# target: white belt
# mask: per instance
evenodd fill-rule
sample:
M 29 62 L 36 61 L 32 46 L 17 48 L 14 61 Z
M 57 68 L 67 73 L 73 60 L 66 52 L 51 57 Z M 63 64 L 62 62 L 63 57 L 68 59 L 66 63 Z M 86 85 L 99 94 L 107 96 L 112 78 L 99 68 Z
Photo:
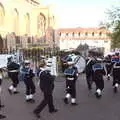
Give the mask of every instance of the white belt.
M 67 80 L 74 80 L 74 78 L 67 78 Z
M 18 70 L 11 70 L 8 72 L 18 72 Z

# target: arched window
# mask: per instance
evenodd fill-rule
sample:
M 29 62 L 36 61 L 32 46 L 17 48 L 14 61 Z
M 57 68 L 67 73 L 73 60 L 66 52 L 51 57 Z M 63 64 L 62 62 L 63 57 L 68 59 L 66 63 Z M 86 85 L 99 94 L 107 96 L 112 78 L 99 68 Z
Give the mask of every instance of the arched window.
M 0 27 L 2 24 L 3 26 L 5 13 L 3 5 L 0 3 Z
M 92 32 L 92 36 L 94 36 L 94 32 Z
M 70 34 L 66 33 L 66 37 L 67 36 Z
M 37 22 L 37 27 L 38 35 L 40 36 L 44 36 L 45 34 L 46 20 L 45 16 L 41 13 L 38 15 Z
M 99 36 L 102 36 L 102 32 L 101 33 L 100 31 Z
M 60 31 L 59 36 L 61 36 L 61 32 Z
M 79 37 L 81 33 L 79 31 L 78 35 Z
M 74 36 L 74 31 L 72 34 L 73 38 Z
M 25 16 L 26 28 L 26 33 L 29 34 L 30 32 L 30 16 L 28 12 Z
M 18 33 L 19 24 L 18 20 L 19 22 L 19 14 L 17 9 L 15 8 L 13 12 L 13 32 Z
M 86 31 L 85 36 L 88 36 L 88 33 Z

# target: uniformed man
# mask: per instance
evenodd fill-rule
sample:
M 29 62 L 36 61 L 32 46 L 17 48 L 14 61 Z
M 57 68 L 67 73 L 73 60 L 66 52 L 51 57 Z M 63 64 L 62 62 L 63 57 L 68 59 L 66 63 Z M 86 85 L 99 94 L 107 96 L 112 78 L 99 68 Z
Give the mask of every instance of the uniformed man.
M 91 90 L 92 88 L 93 78 L 93 74 L 92 65 L 94 65 L 96 60 L 95 56 L 93 54 L 89 54 L 89 56 L 86 60 L 86 67 L 85 68 L 86 78 L 88 89 Z
M 78 77 L 78 71 L 76 67 L 74 66 L 74 62 L 73 61 L 69 61 L 68 63 L 69 67 L 66 69 L 65 69 L 64 73 L 66 80 L 66 95 L 64 99 L 65 104 L 68 104 L 69 103 L 69 99 L 71 96 L 71 104 L 73 105 L 77 105 L 76 100 L 76 81 Z
M 95 94 L 97 98 L 101 98 L 103 89 L 104 89 L 104 81 L 103 76 L 106 75 L 105 69 L 103 64 L 102 61 L 103 60 L 99 60 L 97 59 L 95 64 L 93 66 L 92 64 L 93 74 L 93 81 L 95 82 L 96 88 L 96 93 Z
M 25 82 L 26 90 L 26 102 L 35 102 L 34 98 L 33 100 L 33 96 L 35 93 L 35 86 L 33 81 L 33 77 L 36 75 L 32 72 L 34 71 L 30 68 L 30 61 L 29 60 L 25 60 L 24 63 L 24 64 L 20 71 L 23 78 L 24 84 Z
M 112 68 L 111 55 L 107 55 L 109 56 L 106 56 L 104 62 L 105 60 L 105 64 L 106 70 L 107 80 L 110 80 L 111 72 L 112 72 Z
M 20 65 L 14 61 L 13 57 L 12 57 L 8 58 L 7 68 L 8 70 L 8 75 L 12 81 L 12 85 L 8 88 L 8 90 L 10 94 L 14 93 L 15 94 L 19 93 L 17 90 L 17 86 L 19 82 L 18 77 Z
M 119 84 L 120 84 L 120 57 L 118 52 L 117 51 L 113 57 L 112 56 L 113 70 L 113 87 L 114 93 L 117 93 Z
M 54 81 L 55 77 L 51 75 L 49 70 L 45 69 L 47 68 L 45 61 L 42 61 L 41 65 L 40 66 L 40 70 L 39 74 L 40 84 L 39 83 L 40 87 L 40 88 L 43 93 L 44 97 L 40 104 L 37 106 L 33 112 L 37 118 L 40 118 L 40 114 L 42 110 L 43 110 L 46 105 L 48 105 L 49 111 L 51 113 L 57 112 L 57 108 L 56 110 L 53 103 L 53 94 L 52 96 L 54 87 Z

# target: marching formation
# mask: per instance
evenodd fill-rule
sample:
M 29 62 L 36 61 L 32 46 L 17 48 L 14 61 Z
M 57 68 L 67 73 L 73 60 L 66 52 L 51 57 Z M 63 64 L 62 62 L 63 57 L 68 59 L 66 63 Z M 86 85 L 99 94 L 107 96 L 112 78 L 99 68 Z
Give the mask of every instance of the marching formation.
M 1 94 L 1 88 L 3 77 L 3 71 L 7 71 L 9 77 L 12 83 L 11 84 L 8 89 L 9 94 L 11 95 L 15 94 L 19 94 L 19 90 L 18 92 L 17 87 L 19 84 L 19 75 L 21 76 L 20 77 L 23 81 L 25 85 L 26 89 L 25 94 L 25 99 L 26 103 L 34 103 L 35 101 L 34 96 L 36 92 L 36 87 L 33 79 L 36 75 L 38 79 L 39 77 L 39 82 L 38 82 L 40 89 L 42 92 L 44 97 L 40 104 L 33 110 L 33 114 L 38 118 L 40 118 L 40 114 L 47 104 L 50 113 L 54 113 L 58 111 L 54 104 L 53 97 L 54 86 L 54 82 L 57 77 L 52 74 L 51 73 L 50 69 L 48 69 L 48 66 L 44 58 L 41 60 L 38 68 L 34 71 L 29 60 L 24 60 L 22 64 L 20 64 L 16 63 L 12 57 L 9 57 L 8 60 L 7 69 L 0 68 L 0 96 Z M 89 54 L 86 60 L 86 64 L 84 72 L 86 75 L 86 82 L 89 90 L 91 90 L 93 86 L 92 85 L 94 81 L 96 88 L 95 95 L 98 100 L 102 97 L 102 93 L 104 88 L 104 76 L 107 76 L 107 80 L 113 80 L 113 92 L 116 93 L 118 92 L 118 87 L 120 83 L 120 57 L 119 52 L 117 52 L 113 55 L 109 55 L 105 57 L 100 57 L 94 52 L 89 52 Z M 67 59 L 66 64 L 65 62 L 66 65 L 63 70 L 65 82 L 65 96 L 63 100 L 64 103 L 67 104 L 71 103 L 72 107 L 73 106 L 79 105 L 76 101 L 76 95 L 77 97 L 76 90 L 76 81 L 77 81 L 79 77 L 79 73 L 77 67 L 75 66 L 76 62 L 71 59 Z M 6 118 L 6 116 L 1 114 L 0 115 L 0 119 Z M 0 108 L 4 107 L 5 106 L 1 104 L 1 99 L 3 98 L 0 98 Z

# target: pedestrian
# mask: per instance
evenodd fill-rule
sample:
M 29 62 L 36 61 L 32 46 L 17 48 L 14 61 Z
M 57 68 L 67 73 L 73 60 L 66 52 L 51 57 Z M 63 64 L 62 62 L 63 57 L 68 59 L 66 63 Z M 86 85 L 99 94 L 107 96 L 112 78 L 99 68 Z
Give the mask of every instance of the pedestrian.
M 33 97 L 35 93 L 35 86 L 33 81 L 33 77 L 36 75 L 32 72 L 34 71 L 30 68 L 30 61 L 29 60 L 25 60 L 24 63 L 24 64 L 20 71 L 22 77 L 26 87 L 26 102 L 32 102 L 32 103 L 36 101 L 33 99 Z
M 11 80 L 12 80 L 12 84 L 8 89 L 9 93 L 12 94 L 12 93 L 15 94 L 20 93 L 17 91 L 17 87 L 19 83 L 18 77 L 20 65 L 14 61 L 13 57 L 11 57 L 9 58 L 8 59 L 7 67 L 8 71 L 8 75 Z
M 74 66 L 74 62 L 72 61 L 70 61 L 67 63 L 69 67 L 66 69 L 65 69 L 64 73 L 66 80 L 66 95 L 64 99 L 64 103 L 67 104 L 69 103 L 69 99 L 71 96 L 71 105 L 77 105 L 76 100 L 76 81 L 78 77 L 78 71 L 76 67 Z
M 97 60 L 96 58 L 96 63 L 92 66 L 93 72 L 93 81 L 95 82 L 96 88 L 96 93 L 95 91 L 96 98 L 101 98 L 103 89 L 104 89 L 104 81 L 103 76 L 106 75 L 105 69 L 103 64 L 102 60 Z
M 5 106 L 1 104 L 1 97 L 2 85 L 3 75 L 2 71 L 3 72 L 2 68 L 0 68 L 0 111 L 2 107 L 3 107 Z M 0 115 L 0 119 L 6 118 L 6 116 L 1 114 Z
M 96 64 L 95 63 L 95 56 L 90 54 L 89 53 L 89 57 L 87 57 L 86 62 L 85 72 L 86 76 L 87 85 L 89 90 L 93 89 L 92 88 L 93 78 L 93 74 L 92 65 Z
M 118 87 L 120 83 L 120 57 L 118 52 L 117 51 L 113 57 L 112 56 L 113 70 L 112 72 L 113 76 L 113 89 L 114 93 L 117 93 L 118 91 Z
M 40 70 L 39 74 L 40 84 L 39 83 L 40 87 L 40 88 L 43 93 L 44 97 L 40 104 L 35 108 L 33 112 L 37 118 L 40 118 L 40 114 L 43 109 L 44 109 L 47 104 L 48 106 L 50 114 L 51 113 L 57 112 L 58 110 L 54 107 L 53 100 L 53 95 L 54 85 L 54 81 L 55 77 L 51 75 L 50 71 L 46 69 L 47 67 L 45 62 L 44 59 L 40 65 Z
M 112 70 L 112 65 L 113 67 L 111 60 L 111 55 L 107 55 L 109 56 L 106 56 L 104 61 L 105 63 L 106 70 L 107 80 L 110 80 L 110 78 Z

